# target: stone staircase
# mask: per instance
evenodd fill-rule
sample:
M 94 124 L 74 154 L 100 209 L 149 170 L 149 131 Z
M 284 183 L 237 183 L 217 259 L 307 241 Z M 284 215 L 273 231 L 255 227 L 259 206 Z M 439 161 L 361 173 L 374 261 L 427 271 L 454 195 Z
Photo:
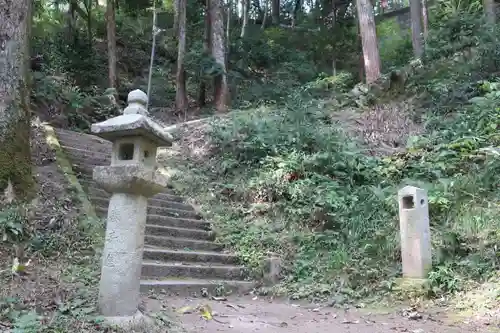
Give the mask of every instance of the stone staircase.
M 254 287 L 254 283 L 248 280 L 245 268 L 239 264 L 236 256 L 223 252 L 222 246 L 214 242 L 215 235 L 211 230 L 211 224 L 203 220 L 191 205 L 187 204 L 183 198 L 175 194 L 173 190 L 168 188 L 163 192 L 149 199 L 141 284 L 141 291 L 160 291 L 173 294 L 186 294 L 199 293 L 204 289 L 209 292 L 224 290 L 239 293 L 249 291 Z M 55 129 L 60 145 L 73 166 L 73 170 L 94 205 L 99 216 L 106 218 L 110 194 L 98 187 L 92 179 L 93 166 L 110 165 L 111 143 L 95 136 L 61 129 Z

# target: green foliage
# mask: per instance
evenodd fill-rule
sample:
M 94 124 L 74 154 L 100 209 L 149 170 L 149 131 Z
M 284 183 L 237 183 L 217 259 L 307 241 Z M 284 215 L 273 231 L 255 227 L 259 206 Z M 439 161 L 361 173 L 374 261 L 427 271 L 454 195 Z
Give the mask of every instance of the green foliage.
M 27 227 L 28 225 L 26 215 L 26 207 L 21 206 L 12 205 L 0 210 L 0 233 L 2 236 L 2 242 L 9 242 L 9 243 L 21 241 L 27 236 L 28 232 Z
M 15 321 L 14 326 L 13 333 L 35 333 L 40 332 L 41 326 L 40 318 L 36 312 L 28 312 L 19 316 Z
M 318 29 L 291 29 L 272 27 L 262 30 L 259 24 L 250 24 L 246 38 L 240 38 L 239 20 L 232 18 L 229 42 L 228 77 L 231 90 L 232 106 L 242 108 L 254 105 L 283 103 L 290 90 L 315 79 L 321 73 L 331 73 L 335 71 L 355 72 L 358 65 L 357 56 L 356 32 L 352 23 L 338 22 L 335 27 Z M 89 123 L 114 115 L 117 110 L 110 110 L 107 104 L 92 103 L 92 98 L 103 94 L 109 84 L 106 77 L 107 67 L 106 22 L 103 6 L 93 8 L 90 28 L 85 16 L 77 13 L 74 22 L 70 25 L 66 13 L 57 6 L 51 6 L 41 0 L 37 2 L 36 15 L 33 28 L 33 54 L 43 55 L 43 70 L 36 75 L 32 102 L 45 118 L 57 118 L 54 113 L 65 119 L 64 126 L 87 130 Z M 123 104 L 126 93 L 135 88 L 146 90 L 151 48 L 151 12 L 145 10 L 152 4 L 148 1 L 133 3 L 124 0 L 116 14 L 118 77 L 118 96 Z M 161 5 L 165 11 L 159 15 L 160 24 L 165 30 L 157 36 L 157 45 L 153 69 L 150 105 L 154 107 L 164 107 L 172 104 L 175 94 L 175 61 L 177 57 L 177 39 L 173 30 L 173 2 L 167 1 Z M 221 70 L 210 56 L 205 53 L 203 45 L 203 7 L 197 2 L 188 2 L 187 51 L 185 65 L 187 76 L 187 90 L 190 97 L 197 97 L 200 81 L 206 83 L 208 91 L 212 91 L 213 79 Z
M 434 12 L 435 18 L 434 22 L 448 22 L 456 18 L 465 14 L 479 14 L 483 9 L 481 1 L 475 0 L 442 0 L 438 1 L 437 0 L 436 9 Z
M 305 92 L 316 97 L 326 97 L 331 96 L 337 94 L 345 94 L 349 92 L 353 87 L 356 82 L 352 74 L 348 72 L 340 72 L 335 75 L 331 76 L 323 75 L 320 74 L 316 80 L 305 85 Z
M 413 56 L 413 52 L 411 40 L 411 31 L 409 30 L 403 31 L 395 18 L 394 19 L 386 20 L 377 24 L 377 36 L 379 40 L 379 52 L 383 70 L 386 72 L 394 68 L 398 68 L 406 65 Z
M 426 42 L 425 59 L 429 61 L 451 56 L 458 52 L 468 48 L 480 46 L 481 42 L 481 37 L 485 35 L 488 30 L 484 24 L 481 14 L 476 12 L 461 11 L 455 15 L 451 15 L 449 19 L 433 21 L 432 30 Z

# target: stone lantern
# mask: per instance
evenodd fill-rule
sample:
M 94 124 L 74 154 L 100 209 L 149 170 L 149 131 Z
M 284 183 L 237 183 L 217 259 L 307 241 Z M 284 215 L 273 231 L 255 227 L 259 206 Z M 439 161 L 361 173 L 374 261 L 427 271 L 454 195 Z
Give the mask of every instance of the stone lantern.
M 140 281 L 148 198 L 164 190 L 167 181 L 157 172 L 156 161 L 157 147 L 172 145 L 172 138 L 161 126 L 148 117 L 147 104 L 148 98 L 146 94 L 138 89 L 128 94 L 128 105 L 122 115 L 92 125 L 91 130 L 93 134 L 112 142 L 111 166 L 98 166 L 94 168 L 93 177 L 97 184 L 112 194 L 110 199 L 107 217 L 105 244 L 103 253 L 99 297 L 99 309 L 104 317 L 120 319 L 129 317 L 133 318 L 137 315 L 140 301 Z

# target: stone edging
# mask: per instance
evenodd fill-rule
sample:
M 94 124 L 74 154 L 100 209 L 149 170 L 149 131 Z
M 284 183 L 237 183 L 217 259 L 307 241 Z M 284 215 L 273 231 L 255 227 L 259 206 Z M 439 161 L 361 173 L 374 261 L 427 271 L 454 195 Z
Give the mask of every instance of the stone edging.
M 62 149 L 56 134 L 53 127 L 45 123 L 42 124 L 45 134 L 46 141 L 50 148 L 54 150 L 56 157 L 56 161 L 60 169 L 71 186 L 75 188 L 78 198 L 81 202 L 81 207 L 83 211 L 89 218 L 97 220 L 99 219 L 92 204 L 90 202 L 86 194 L 73 171 L 72 166 Z

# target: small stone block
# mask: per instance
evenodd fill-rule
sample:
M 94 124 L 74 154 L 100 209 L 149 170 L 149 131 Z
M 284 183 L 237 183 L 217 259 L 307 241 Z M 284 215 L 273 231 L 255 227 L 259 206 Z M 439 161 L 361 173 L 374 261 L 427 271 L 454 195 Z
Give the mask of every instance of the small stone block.
M 431 242 L 427 192 L 426 194 L 426 190 L 411 186 L 406 186 L 398 192 L 400 227 L 402 264 L 403 268 L 403 277 L 421 279 L 425 278 L 432 267 Z
M 140 331 L 145 328 L 154 324 L 154 322 L 152 318 L 146 316 L 142 312 L 138 311 L 135 315 L 131 316 L 104 317 L 104 322 L 108 324 L 125 330 L 140 329 Z
M 274 285 L 280 282 L 281 274 L 282 262 L 281 258 L 277 257 L 272 257 L 270 258 L 266 258 L 264 261 L 264 283 L 267 285 Z
M 394 289 L 399 292 L 402 296 L 405 296 L 410 299 L 418 298 L 423 296 L 427 296 L 429 292 L 430 288 L 430 284 L 428 279 L 406 278 L 396 279 L 396 284 Z

